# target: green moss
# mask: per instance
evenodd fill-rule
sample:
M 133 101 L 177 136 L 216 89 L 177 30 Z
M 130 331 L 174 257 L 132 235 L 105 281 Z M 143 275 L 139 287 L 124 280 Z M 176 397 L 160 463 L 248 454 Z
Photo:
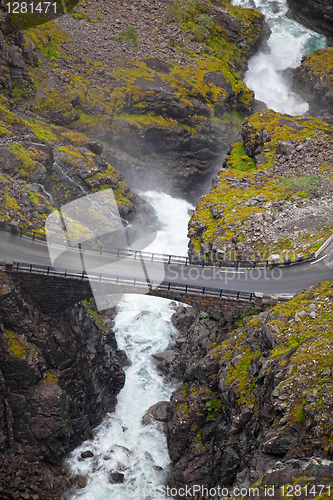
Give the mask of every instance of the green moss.
M 118 118 L 129 123 L 136 123 L 139 127 L 153 125 L 158 126 L 164 128 L 174 126 L 179 124 L 175 119 L 165 118 L 161 116 L 147 115 L 141 114 L 143 115 L 131 114 L 121 113 Z M 117 128 L 117 120 L 114 123 L 115 128 Z
M 37 50 L 54 62 L 58 58 L 61 56 L 61 44 L 70 38 L 67 34 L 60 30 L 56 23 L 48 20 L 45 24 L 40 23 L 39 26 L 31 27 L 26 30 L 27 35 L 32 39 L 36 46 Z
M 221 409 L 225 409 L 224 408 L 220 399 L 212 399 L 205 404 L 205 406 L 207 413 L 207 420 L 212 419 L 210 418 L 215 418 L 221 410 Z
M 50 373 L 51 372 L 46 372 L 46 374 L 44 380 L 45 382 L 50 384 L 54 384 L 58 383 L 59 380 L 57 376 Z
M 52 143 L 58 140 L 57 136 L 52 132 L 52 127 L 47 124 L 44 123 L 46 122 L 41 122 L 37 120 L 33 120 L 29 121 L 29 126 L 32 130 L 36 137 L 42 141 L 48 143 Z
M 28 343 L 24 341 L 21 340 L 20 336 L 15 333 L 14 331 L 10 330 L 5 330 L 6 333 L 10 341 L 10 352 L 14 358 L 19 359 L 23 358 L 22 357 L 27 355 L 27 351 L 26 349 L 28 345 Z
M 96 324 L 103 327 L 104 330 L 104 325 L 102 321 L 97 312 L 93 311 L 89 306 L 89 301 L 84 300 L 82 303 L 84 306 L 88 314 L 95 320 Z

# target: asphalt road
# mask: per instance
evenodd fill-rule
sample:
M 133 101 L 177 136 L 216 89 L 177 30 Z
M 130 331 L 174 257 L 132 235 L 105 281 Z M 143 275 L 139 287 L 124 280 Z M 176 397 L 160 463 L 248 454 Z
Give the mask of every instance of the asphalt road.
M 143 266 L 140 259 L 126 258 L 119 258 L 85 251 L 81 256 L 78 250 L 69 249 L 62 252 L 55 250 L 60 255 L 55 259 L 53 267 L 58 270 L 82 272 L 83 266 L 89 276 L 99 274 L 141 279 L 145 280 L 147 274 L 153 282 L 154 286 L 163 280 L 173 283 L 186 284 L 201 287 L 208 287 L 249 292 L 261 292 L 265 294 L 284 296 L 292 294 L 316 284 L 321 281 L 329 280 L 333 281 L 333 244 L 331 244 L 316 261 L 286 267 L 261 269 L 239 269 L 204 267 L 192 265 L 170 264 L 155 262 L 145 261 Z M 52 267 L 47 244 L 22 237 L 0 230 L 0 261 L 9 259 L 19 262 Z

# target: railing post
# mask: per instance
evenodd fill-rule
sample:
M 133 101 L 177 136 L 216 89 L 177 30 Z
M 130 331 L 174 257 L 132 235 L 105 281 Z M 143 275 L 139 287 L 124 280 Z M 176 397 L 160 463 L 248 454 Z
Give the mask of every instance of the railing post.
M 168 286 L 168 290 L 170 290 L 171 283 L 169 281 Z
M 15 263 L 11 260 L 6 260 L 5 263 L 5 271 L 8 272 L 13 272 L 14 264 Z
M 136 260 L 137 255 L 137 251 L 135 251 L 135 255 L 134 257 Z
M 119 257 L 119 253 L 120 249 L 118 249 L 117 253 L 117 257 Z
M 203 287 L 202 294 L 203 296 L 205 292 L 205 287 Z
M 47 274 L 49 274 L 50 270 L 50 269 L 49 265 L 47 269 Z
M 33 231 L 33 240 L 35 240 L 35 231 Z
M 30 266 L 30 274 L 32 271 L 32 263 Z
M 185 292 L 186 293 L 187 293 L 188 285 L 186 283 Z
M 85 271 L 83 269 L 82 275 L 82 279 L 81 277 L 82 281 L 84 278 Z
M 222 295 L 223 289 L 220 290 L 220 295 L 219 295 L 221 299 Z
M 168 264 L 170 264 L 171 259 L 171 255 L 169 255 Z
M 237 292 L 237 301 L 239 298 L 240 292 Z
M 154 255 L 154 253 L 152 253 L 151 261 L 153 261 Z

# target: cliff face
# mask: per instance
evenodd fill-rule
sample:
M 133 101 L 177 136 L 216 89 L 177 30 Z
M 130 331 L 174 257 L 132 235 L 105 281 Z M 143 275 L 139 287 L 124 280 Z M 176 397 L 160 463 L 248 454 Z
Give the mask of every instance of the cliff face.
M 40 122 L 40 117 L 46 118 L 47 141 L 52 141 L 50 134 L 55 132 L 55 126 L 65 126 L 75 131 L 71 136 L 73 146 L 81 146 L 77 132 L 104 142 L 104 157 L 111 165 L 124 174 L 126 180 L 133 180 L 143 189 L 147 182 L 174 194 L 192 197 L 204 179 L 212 161 L 217 158 L 239 126 L 244 114 L 250 113 L 253 103 L 253 94 L 242 81 L 248 58 L 267 34 L 267 28 L 262 15 L 254 10 L 236 8 L 224 0 L 213 2 L 148 1 L 140 2 L 112 2 L 106 6 L 87 3 L 54 21 L 37 25 L 14 16 L 16 24 L 24 28 L 28 47 L 34 48 L 40 63 L 28 71 L 35 82 L 36 97 L 31 103 L 18 98 L 19 109 L 25 118 L 34 117 Z
M 323 50 L 317 50 L 312 54 L 305 56 L 302 60 L 302 64 L 294 71 L 293 82 L 294 88 L 308 101 L 310 108 L 309 112 L 314 116 L 323 116 L 325 120 L 331 123 L 333 110 L 333 48 Z
M 311 487 L 319 483 L 325 485 L 324 498 L 330 498 L 328 486 L 332 484 L 333 476 L 331 433 L 332 389 L 332 308 L 333 290 L 331 282 L 323 284 L 301 293 L 288 303 L 277 305 L 255 316 L 245 315 L 232 332 L 223 329 L 223 325 L 203 313 L 199 314 L 189 329 L 183 318 L 177 321 L 178 327 L 185 326 L 181 332 L 182 341 L 178 343 L 178 356 L 174 362 L 181 370 L 171 372 L 181 377 L 184 384 L 172 395 L 167 434 L 169 451 L 175 468 L 169 483 L 178 487 L 202 485 L 206 488 L 226 488 L 230 491 L 223 496 L 233 498 L 233 488 L 258 488 L 258 492 L 241 497 L 266 499 L 265 487 L 275 485 L 275 499 L 285 498 L 281 486 L 288 484 Z M 197 498 L 216 498 L 199 492 Z M 321 498 L 319 490 L 313 489 L 315 499 Z
M 330 1 L 324 0 L 288 0 L 289 10 L 289 16 L 309 28 L 327 36 L 330 45 L 333 45 L 333 7 Z
M 123 386 L 125 377 L 121 365 L 124 355 L 118 352 L 114 332 L 105 327 L 88 305 L 78 304 L 57 318 L 44 315 L 33 305 L 29 296 L 12 283 L 7 275 L 1 273 L 0 318 L 0 356 L 1 402 L 0 415 L 1 435 L 0 450 L 2 454 L 0 464 L 1 488 L 13 492 L 22 488 L 42 498 L 57 498 L 59 485 L 63 487 L 67 477 L 59 474 L 59 468 L 51 465 L 60 463 L 63 457 L 83 440 L 92 437 L 92 428 L 98 424 L 108 411 L 113 411 L 116 403 L 116 396 Z M 40 460 L 40 465 L 25 468 L 22 462 L 28 454 L 32 461 Z M 6 460 L 11 462 L 12 469 L 9 475 L 4 472 Z M 43 474 L 37 485 L 34 475 L 43 470 Z M 47 475 L 54 483 L 52 488 L 48 482 Z M 21 474 L 15 474 L 22 466 L 24 470 Z M 12 457 L 18 454 L 17 461 Z

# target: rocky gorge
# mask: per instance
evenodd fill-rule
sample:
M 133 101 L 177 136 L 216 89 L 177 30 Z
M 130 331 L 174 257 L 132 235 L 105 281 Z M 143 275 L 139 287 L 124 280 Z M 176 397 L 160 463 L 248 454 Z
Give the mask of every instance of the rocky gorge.
M 128 221 L 154 221 L 154 209 L 129 188 L 147 184 L 196 201 L 228 146 L 228 154 L 210 192 L 201 199 L 190 223 L 190 256 L 259 257 L 278 251 L 282 259 L 293 252 L 312 253 L 332 231 L 332 126 L 330 122 L 330 48 L 306 57 L 293 76 L 296 87 L 310 100 L 310 116 L 295 118 L 266 110 L 242 81 L 249 58 L 270 33 L 261 14 L 254 10 L 236 8 L 226 1 L 182 2 L 146 0 L 142 2 L 81 3 L 53 21 L 27 16 L 9 16 L 1 6 L 0 185 L 1 218 L 43 233 L 44 221 L 53 209 L 84 194 L 111 187 L 115 193 L 121 216 Z M 332 289 L 327 282 L 285 304 L 278 304 L 255 315 L 244 315 L 235 326 L 214 315 L 180 309 L 174 321 L 182 337 L 173 350 L 168 374 L 183 384 L 160 413 L 167 426 L 168 445 L 173 468 L 169 483 L 178 487 L 199 482 L 208 487 L 258 487 L 263 499 L 265 486 L 292 483 L 311 488 L 315 482 L 328 486 L 332 483 L 331 444 L 331 353 Z M 59 499 L 66 487 L 84 488 L 87 478 L 70 475 L 61 465 L 62 458 L 83 440 L 92 436 L 92 430 L 116 404 L 116 397 L 125 382 L 122 367 L 129 362 L 114 340 L 112 317 L 98 316 L 93 303 L 78 304 L 60 317 L 47 316 L 37 309 L 31 297 L 2 273 L 0 302 L 1 328 L 1 494 L 3 498 Z M 329 15 L 325 2 L 315 2 L 323 17 Z M 293 184 L 282 181 L 289 176 Z

